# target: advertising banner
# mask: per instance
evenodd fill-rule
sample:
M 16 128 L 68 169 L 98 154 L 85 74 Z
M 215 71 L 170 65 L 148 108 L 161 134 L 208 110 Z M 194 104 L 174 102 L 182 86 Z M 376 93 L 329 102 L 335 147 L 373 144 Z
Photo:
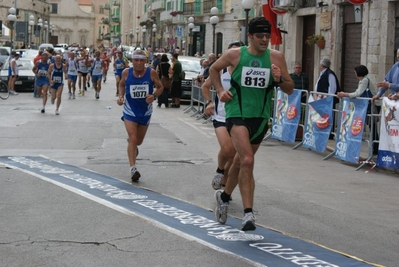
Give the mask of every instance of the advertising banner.
M 399 169 L 399 108 L 399 103 L 393 100 L 389 100 L 388 98 L 384 97 L 382 102 L 381 119 L 380 135 L 379 144 L 379 148 L 377 162 L 377 166 L 390 168 Z
M 369 99 L 355 99 L 343 98 L 343 102 L 340 121 L 337 138 L 335 150 L 335 157 L 336 157 L 342 160 L 354 163 L 358 163 L 360 155 L 362 139 L 366 116 Z
M 309 107 L 307 124 L 305 126 L 305 132 L 302 146 L 310 149 L 315 151 L 323 153 L 326 148 L 331 130 L 333 117 L 332 118 L 333 106 L 333 98 L 334 97 L 330 96 L 308 103 L 308 109 Z
M 301 101 L 301 90 L 294 89 L 296 90 L 290 95 L 285 94 L 280 88 L 277 89 L 275 111 L 274 110 L 273 122 L 272 138 L 274 138 L 286 142 L 295 142 L 295 139 L 300 117 L 301 117 L 301 107 L 300 109 Z

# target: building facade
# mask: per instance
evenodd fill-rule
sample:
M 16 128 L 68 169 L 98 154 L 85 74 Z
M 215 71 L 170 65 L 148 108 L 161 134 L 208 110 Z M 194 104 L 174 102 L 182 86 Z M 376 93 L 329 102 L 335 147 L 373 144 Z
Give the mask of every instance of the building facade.
M 319 72 L 319 61 L 324 58 L 329 58 L 332 63 L 331 67 L 337 74 L 342 89 L 347 92 L 354 92 L 359 84 L 354 72 L 354 67 L 361 64 L 368 68 L 371 80 L 375 82 L 383 81 L 385 75 L 396 60 L 396 50 L 399 46 L 399 1 L 375 1 L 365 0 L 363 4 L 354 5 L 348 0 L 336 0 L 308 1 L 283 1 L 292 2 L 293 6 L 285 9 L 287 13 L 278 18 L 282 23 L 281 28 L 289 34 L 283 34 L 283 44 L 277 48 L 284 52 L 287 60 L 288 66 L 292 72 L 295 62 L 302 62 L 303 70 L 309 74 L 311 84 L 315 85 Z M 326 42 L 325 48 L 320 48 L 314 44 L 310 46 L 305 43 L 306 39 L 313 34 L 323 35 Z M 351 1 L 358 3 L 360 1 Z
M 51 6 L 48 2 L 41 0 L 2 0 L 0 3 L 0 20 L 2 23 L 0 38 L 0 45 L 9 45 L 11 41 L 10 38 L 10 33 L 9 29 L 13 29 L 13 39 L 14 47 L 25 47 L 32 42 L 37 43 L 46 38 L 48 38 L 51 33 L 49 28 L 51 21 L 50 16 Z M 12 7 L 16 8 L 16 20 L 12 26 L 8 19 L 9 9 Z M 42 27 L 38 25 L 39 19 L 42 19 Z M 30 16 L 33 20 L 32 26 L 29 23 Z M 47 27 L 45 30 L 44 25 L 47 20 Z

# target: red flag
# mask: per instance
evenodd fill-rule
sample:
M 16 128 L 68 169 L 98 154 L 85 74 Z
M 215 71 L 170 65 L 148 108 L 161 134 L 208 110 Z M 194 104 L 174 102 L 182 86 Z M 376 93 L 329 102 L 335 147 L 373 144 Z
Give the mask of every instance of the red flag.
M 281 33 L 279 28 L 277 28 L 277 16 L 271 9 L 269 5 L 269 2 L 274 0 L 265 1 L 265 0 L 263 2 L 263 3 L 266 3 L 262 5 L 263 13 L 264 17 L 271 23 L 271 39 L 270 41 L 272 45 L 277 45 L 282 44 L 282 38 Z

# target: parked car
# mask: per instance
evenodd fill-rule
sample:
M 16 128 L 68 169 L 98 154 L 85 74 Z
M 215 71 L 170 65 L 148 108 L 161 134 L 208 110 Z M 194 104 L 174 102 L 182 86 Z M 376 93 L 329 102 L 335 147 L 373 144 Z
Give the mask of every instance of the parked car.
M 61 47 L 64 49 L 67 49 L 68 48 L 68 44 L 64 43 L 59 43 L 61 44 L 56 44 L 54 47 L 54 48 Z
M 181 63 L 182 64 L 182 68 L 185 72 L 185 79 L 181 81 L 182 91 L 182 98 L 185 99 L 191 99 L 192 79 L 197 77 L 199 74 L 201 66 L 200 65 L 200 58 L 188 56 L 179 56 L 178 59 Z
M 54 48 L 54 46 L 52 44 L 48 43 L 43 43 L 39 46 L 39 50 L 45 50 L 49 48 Z
M 20 53 L 20 58 L 28 58 L 32 59 L 38 55 L 39 50 L 31 49 L 16 49 L 15 51 L 19 53 Z
M 17 60 L 17 64 L 22 66 L 19 66 L 19 77 L 15 84 L 15 88 L 14 88 L 17 92 L 28 91 L 33 91 L 34 89 L 35 76 L 32 70 L 33 66 L 34 66 L 32 58 L 21 58 Z M 8 73 L 9 63 L 7 60 L 6 62 L 3 66 L 0 72 L 0 79 L 4 82 L 8 83 Z
M 123 53 L 124 57 L 125 57 L 130 60 L 132 59 L 132 56 L 134 51 L 134 47 L 128 46 L 130 47 L 125 47 L 123 51 Z
M 4 64 L 7 59 L 9 58 L 10 52 L 10 47 L 0 47 L 0 64 Z

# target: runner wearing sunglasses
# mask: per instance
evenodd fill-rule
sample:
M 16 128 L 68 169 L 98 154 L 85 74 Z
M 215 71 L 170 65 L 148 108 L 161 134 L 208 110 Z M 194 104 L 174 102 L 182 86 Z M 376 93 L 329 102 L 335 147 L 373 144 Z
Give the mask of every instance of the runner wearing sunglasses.
M 263 17 L 258 17 L 251 20 L 248 26 L 248 38 L 251 45 L 227 50 L 212 66 L 210 70 L 210 78 L 220 100 L 225 103 L 226 117 L 226 125 L 237 153 L 229 172 L 237 171 L 239 176 L 231 174 L 223 191 L 216 191 L 215 195 L 217 204 L 215 211 L 216 219 L 221 223 L 225 223 L 227 219 L 227 209 L 230 197 L 238 181 L 244 210 L 244 216 L 242 222 L 242 231 L 255 230 L 255 217 L 253 212 L 254 192 L 255 184 L 253 175 L 254 163 L 254 156 L 267 131 L 268 122 L 272 105 L 272 98 L 274 86 L 279 86 L 285 93 L 289 94 L 293 93 L 294 84 L 288 72 L 284 56 L 281 52 L 268 48 L 271 32 L 271 24 Z M 227 67 L 233 68 L 231 76 L 230 89 L 224 91 L 220 77 L 220 72 Z

